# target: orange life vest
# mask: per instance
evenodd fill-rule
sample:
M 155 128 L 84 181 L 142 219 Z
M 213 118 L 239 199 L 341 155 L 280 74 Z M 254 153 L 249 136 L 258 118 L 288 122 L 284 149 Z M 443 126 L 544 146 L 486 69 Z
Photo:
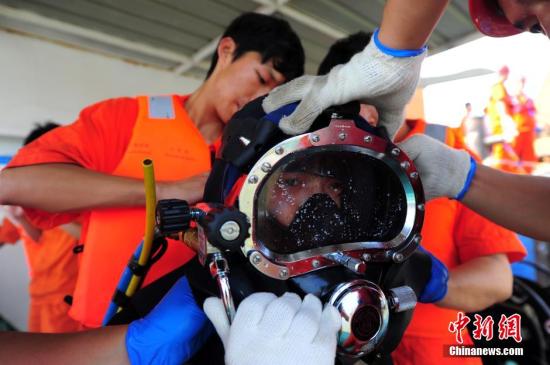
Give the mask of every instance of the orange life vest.
M 457 201 L 439 197 L 426 203 L 424 224 L 421 233 L 423 246 L 439 259 L 450 269 L 454 268 L 474 258 L 502 253 L 507 254 L 510 261 L 521 260 L 525 254 L 524 249 L 513 233 L 505 230 L 488 221 L 462 205 Z M 392 354 L 393 363 L 397 365 L 438 364 L 456 364 L 481 365 L 480 357 L 449 357 L 444 355 L 444 345 L 456 345 L 455 334 L 448 330 L 449 323 L 457 319 L 457 310 L 439 307 L 433 304 L 418 303 L 415 309 L 414 315 L 398 347 Z M 408 136 L 424 133 L 441 141 L 454 148 L 466 148 L 460 136 L 456 134 L 456 130 L 439 125 L 427 124 L 422 120 L 405 120 L 410 129 Z M 466 346 L 474 343 L 465 329 L 462 334 Z
M 207 172 L 210 168 L 210 152 L 209 147 L 185 110 L 180 98 L 174 96 L 138 97 L 139 111 L 130 142 L 125 153 L 112 175 L 143 179 L 142 161 L 146 158 L 153 159 L 156 181 L 173 181 L 187 178 L 200 173 Z M 70 315 L 88 327 L 96 327 L 100 326 L 116 286 L 129 259 L 143 237 L 145 221 L 145 208 L 105 209 L 91 211 L 88 228 L 84 240 L 84 250 Z M 144 281 L 146 285 L 185 263 L 194 256 L 193 252 L 180 242 L 169 240 L 167 252 L 150 270 Z
M 536 128 L 536 121 L 535 117 L 536 109 L 534 104 L 532 100 L 522 93 L 517 96 L 517 103 L 514 109 L 513 118 L 516 123 L 517 128 L 519 133 L 525 132 L 534 133 Z

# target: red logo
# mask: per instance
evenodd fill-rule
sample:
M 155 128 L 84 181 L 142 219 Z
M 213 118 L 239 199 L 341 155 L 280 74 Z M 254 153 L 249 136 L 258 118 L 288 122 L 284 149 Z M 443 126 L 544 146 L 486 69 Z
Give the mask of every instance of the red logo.
M 463 312 L 458 312 L 457 315 L 457 321 L 453 321 L 449 323 L 448 329 L 451 333 L 455 333 L 456 339 L 456 340 L 459 344 L 463 344 L 462 331 L 467 326 L 470 321 L 470 317 L 469 319 Z
M 475 313 L 475 319 L 473 323 L 475 328 L 472 332 L 473 338 L 480 341 L 482 337 L 489 341 L 493 338 L 493 330 L 494 320 L 490 315 L 483 319 L 483 317 Z
M 518 343 L 522 342 L 521 329 L 521 316 L 518 314 L 514 314 L 507 317 L 503 313 L 498 323 L 498 338 L 501 340 L 512 338 Z M 476 313 L 475 315 L 475 319 L 473 323 L 474 329 L 472 333 L 474 340 L 480 340 L 483 338 L 488 341 L 493 339 L 494 320 L 490 315 L 484 318 Z M 463 342 L 462 331 L 472 320 L 462 312 L 457 312 L 457 321 L 450 321 L 448 328 L 450 332 L 455 334 L 457 343 L 462 344 Z
M 514 314 L 507 317 L 502 313 L 500 320 L 498 324 L 499 330 L 499 339 L 503 340 L 507 339 L 511 337 L 518 343 L 522 342 L 521 329 L 521 316 L 518 314 Z

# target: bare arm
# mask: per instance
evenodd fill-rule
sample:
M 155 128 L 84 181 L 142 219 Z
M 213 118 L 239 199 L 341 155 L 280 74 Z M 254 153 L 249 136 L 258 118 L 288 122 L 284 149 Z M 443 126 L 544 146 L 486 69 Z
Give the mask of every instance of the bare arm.
M 38 363 L 47 365 L 70 364 L 101 364 L 110 365 L 129 364 L 125 344 L 125 338 L 127 326 L 113 326 L 99 329 L 75 333 L 57 334 L 24 333 L 10 332 L 0 332 L 0 363 L 18 365 Z
M 388 0 L 385 6 L 379 36 L 380 41 L 386 46 L 397 49 L 418 49 L 425 45 L 427 40 L 431 34 L 449 2 L 449 0 L 425 0 L 421 1 L 399 0 Z
M 143 180 L 114 176 L 96 172 L 75 165 L 63 164 L 44 164 L 6 169 L 0 173 L 0 203 L 40 209 L 51 212 L 62 212 L 86 210 L 96 208 L 145 206 L 145 198 Z M 184 199 L 194 203 L 201 199 L 207 174 L 202 174 L 181 181 L 157 183 L 157 199 L 173 198 Z
M 474 211 L 511 230 L 539 240 L 550 241 L 550 179 L 545 177 L 512 174 L 499 171 L 482 165 L 478 165 L 476 174 L 468 192 L 462 202 Z
M 512 293 L 513 279 L 508 259 L 505 254 L 498 254 L 480 257 L 469 261 L 453 269 L 449 273 L 448 290 L 446 296 L 436 304 L 441 307 L 471 312 L 482 310 L 494 304 L 505 300 L 510 297 Z
M 12 333 L 0 333 L 0 364 L 85 364 L 99 364 L 114 365 L 131 363 L 135 364 L 185 364 L 203 345 L 209 338 L 211 331 L 207 318 L 202 310 L 198 307 L 189 284 L 186 278 L 180 278 L 148 315 L 125 326 L 112 326 L 78 333 L 58 334 Z
M 25 216 L 23 209 L 19 206 L 5 206 L 4 209 L 9 220 L 14 224 L 18 225 L 23 229 L 27 236 L 31 238 L 34 242 L 38 242 L 42 234 L 42 230 L 33 226 L 28 220 Z

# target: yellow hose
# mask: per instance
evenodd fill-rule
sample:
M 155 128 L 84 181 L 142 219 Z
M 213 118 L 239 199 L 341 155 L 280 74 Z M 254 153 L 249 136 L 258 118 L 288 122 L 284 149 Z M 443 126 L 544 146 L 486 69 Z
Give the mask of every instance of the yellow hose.
M 141 254 L 138 260 L 139 265 L 146 265 L 150 257 L 153 242 L 155 222 L 156 192 L 154 172 L 153 161 L 149 159 L 143 160 L 144 176 L 145 193 L 146 201 L 146 219 L 145 232 Z M 126 291 L 126 295 L 130 297 L 136 292 L 139 287 L 141 281 L 141 277 L 133 275 Z

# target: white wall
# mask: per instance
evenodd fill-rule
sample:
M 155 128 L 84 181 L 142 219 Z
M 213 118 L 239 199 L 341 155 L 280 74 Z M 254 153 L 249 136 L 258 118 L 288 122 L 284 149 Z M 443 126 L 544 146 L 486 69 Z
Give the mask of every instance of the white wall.
M 119 96 L 130 96 L 143 94 L 188 93 L 192 91 L 200 84 L 200 80 L 181 77 L 169 72 L 132 64 L 116 59 L 28 37 L 0 31 L 0 107 L 2 111 L 0 119 L 0 135 L 11 135 L 22 136 L 26 134 L 34 122 L 52 119 L 63 124 L 72 122 L 83 107 L 102 99 Z
M 128 96 L 144 94 L 189 93 L 200 85 L 200 81 L 177 76 L 171 73 L 129 63 L 116 59 L 32 38 L 0 31 L 0 155 L 9 155 L 14 153 L 20 145 L 21 139 L 33 126 L 35 122 L 51 119 L 62 124 L 71 123 L 83 107 L 100 100 L 118 96 Z M 12 246 L 0 247 L 0 313 L 20 329 L 27 329 L 28 295 L 27 291 L 28 277 L 24 255 L 21 245 Z
M 23 138 L 19 137 L 11 136 L 4 136 L 0 135 L 0 156 L 6 156 L 13 155 L 14 151 L 15 151 L 21 146 L 23 142 Z
M 27 330 L 28 322 L 27 314 L 29 302 L 28 287 L 29 279 L 25 256 L 22 243 L 18 242 L 16 245 L 8 244 L 0 246 L 0 314 L 19 330 Z

